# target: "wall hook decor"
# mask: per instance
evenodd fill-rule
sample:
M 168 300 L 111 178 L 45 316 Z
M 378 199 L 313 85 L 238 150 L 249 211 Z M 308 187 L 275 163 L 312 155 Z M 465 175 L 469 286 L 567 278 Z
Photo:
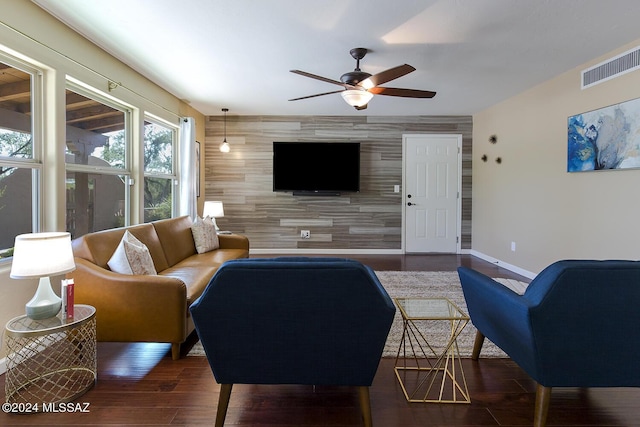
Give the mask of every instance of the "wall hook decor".
M 491 135 L 489 138 L 489 142 L 492 144 L 496 144 L 497 142 L 497 135 Z
M 502 162 L 502 161 L 501 157 L 497 157 L 496 159 L 496 163 L 501 164 Z
M 109 92 L 113 91 L 114 90 L 120 86 L 121 86 L 121 83 L 114 82 L 112 81 L 108 81 L 108 83 L 107 87 Z
M 481 158 L 481 159 L 483 162 L 487 162 L 488 158 L 486 154 L 484 154 Z

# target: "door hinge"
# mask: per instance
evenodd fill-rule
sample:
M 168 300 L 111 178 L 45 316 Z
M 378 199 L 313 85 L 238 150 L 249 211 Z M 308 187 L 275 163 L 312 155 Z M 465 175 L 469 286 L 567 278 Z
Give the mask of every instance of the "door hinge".
M 459 236 L 456 236 L 456 243 L 459 243 Z

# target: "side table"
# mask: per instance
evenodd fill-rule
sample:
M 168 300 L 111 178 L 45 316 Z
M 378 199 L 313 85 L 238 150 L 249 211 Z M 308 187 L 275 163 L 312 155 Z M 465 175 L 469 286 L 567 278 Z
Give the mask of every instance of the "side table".
M 86 392 L 95 384 L 97 377 L 96 348 L 96 331 L 95 308 L 88 305 L 74 305 L 75 318 L 67 320 L 58 316 L 46 319 L 32 320 L 25 315 L 14 318 L 6 324 L 7 368 L 5 382 L 6 403 L 28 403 L 40 408 L 43 403 L 63 403 L 72 401 Z
M 408 402 L 449 403 L 471 403 L 457 344 L 456 339 L 471 318 L 447 298 L 393 298 L 402 315 L 403 325 L 403 334 L 397 353 L 394 371 Z

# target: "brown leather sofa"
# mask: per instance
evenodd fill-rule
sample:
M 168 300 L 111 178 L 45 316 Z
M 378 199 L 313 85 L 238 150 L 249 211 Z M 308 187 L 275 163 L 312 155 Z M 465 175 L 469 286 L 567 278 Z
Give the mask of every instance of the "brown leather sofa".
M 144 224 L 90 233 L 73 240 L 72 245 L 77 269 L 67 275 L 75 281 L 75 303 L 93 305 L 96 309 L 97 341 L 120 342 L 167 342 L 172 344 L 171 351 L 174 360 L 180 358 L 180 345 L 194 329 L 188 308 L 202 293 L 218 267 L 227 260 L 249 257 L 249 240 L 244 236 L 235 234 L 219 235 L 220 248 L 201 254 L 197 253 L 191 230 L 192 220 L 187 216 Z M 148 247 L 158 275 L 129 275 L 112 272 L 107 265 L 126 229 Z

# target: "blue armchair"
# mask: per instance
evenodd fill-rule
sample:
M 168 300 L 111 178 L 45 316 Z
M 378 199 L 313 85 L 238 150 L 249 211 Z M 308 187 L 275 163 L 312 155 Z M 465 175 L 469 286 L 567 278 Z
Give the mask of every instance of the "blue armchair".
M 523 295 L 519 295 L 481 273 L 461 266 L 458 271 L 471 321 L 478 331 L 472 357 L 478 359 L 484 338 L 488 338 L 509 355 L 537 384 L 534 418 L 534 427 L 545 426 L 552 387 L 640 387 L 640 371 L 637 358 L 640 353 L 640 335 L 637 330 L 640 323 L 640 261 L 625 261 L 563 260 L 547 266 L 530 284 Z
M 332 258 L 287 257 L 270 259 L 248 259 L 229 261 L 220 267 L 201 296 L 190 308 L 197 333 L 201 341 L 216 380 L 221 386 L 215 427 L 223 427 L 233 384 L 292 384 L 358 386 L 360 403 L 365 426 L 372 426 L 369 396 L 369 388 L 375 375 L 395 312 L 395 306 L 372 270 L 356 261 Z

